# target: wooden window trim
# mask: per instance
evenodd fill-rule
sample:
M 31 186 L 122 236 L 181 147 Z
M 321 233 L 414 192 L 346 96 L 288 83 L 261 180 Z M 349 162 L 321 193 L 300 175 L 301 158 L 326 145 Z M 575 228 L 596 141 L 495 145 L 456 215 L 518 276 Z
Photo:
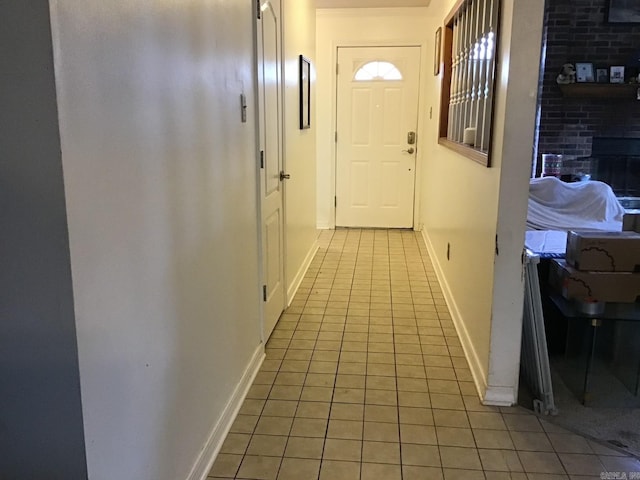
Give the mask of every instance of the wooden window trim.
M 475 162 L 487 167 L 491 167 L 491 161 L 493 145 L 493 122 L 495 111 L 496 95 L 497 75 L 494 75 L 494 90 L 492 98 L 491 123 L 492 123 L 488 149 L 486 153 L 464 144 L 453 141 L 448 138 L 449 100 L 450 102 L 452 74 L 453 24 L 454 19 L 466 0 L 458 0 L 445 18 L 442 30 L 442 49 L 441 53 L 442 65 L 440 80 L 441 84 L 440 101 L 440 113 L 438 133 L 438 143 Z M 500 62 L 499 49 L 501 9 L 502 2 L 498 1 L 498 22 L 496 26 L 495 49 L 496 61 L 495 72 L 499 72 Z

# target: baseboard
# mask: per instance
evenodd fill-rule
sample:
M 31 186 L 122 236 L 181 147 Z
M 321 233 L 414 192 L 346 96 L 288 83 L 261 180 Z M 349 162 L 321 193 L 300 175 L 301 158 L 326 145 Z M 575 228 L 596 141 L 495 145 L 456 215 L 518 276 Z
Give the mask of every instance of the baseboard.
M 511 406 L 515 404 L 517 399 L 516 399 L 513 387 L 507 387 L 487 386 L 483 402 L 484 405 L 497 406 Z
M 471 340 L 463 319 L 458 308 L 451 290 L 435 252 L 433 245 L 429 237 L 426 229 L 422 229 L 422 235 L 431 259 L 433 263 L 437 278 L 440 284 L 456 330 L 466 356 L 479 397 L 485 403 L 487 388 L 487 375 L 484 369 Z
M 265 357 L 264 348 L 262 342 L 254 353 L 252 358 L 242 376 L 217 423 L 214 426 L 207 440 L 190 473 L 186 480 L 205 480 L 235 419 L 250 388 L 260 368 Z
M 317 223 L 316 228 L 319 230 L 329 230 L 335 228 L 329 223 Z
M 293 300 L 302 281 L 315 255 L 319 248 L 319 244 L 316 239 L 304 260 L 296 275 L 294 279 L 290 285 L 287 291 L 287 305 L 289 306 Z

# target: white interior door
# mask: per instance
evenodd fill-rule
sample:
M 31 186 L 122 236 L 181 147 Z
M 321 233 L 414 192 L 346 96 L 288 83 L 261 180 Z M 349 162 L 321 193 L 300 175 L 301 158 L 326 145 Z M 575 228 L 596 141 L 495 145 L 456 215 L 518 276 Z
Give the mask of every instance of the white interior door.
M 337 102 L 336 207 L 336 225 L 354 227 L 409 228 L 413 226 L 416 146 L 415 134 L 417 127 L 420 61 L 420 47 L 370 47 L 342 48 L 338 48 Z M 413 131 L 413 140 L 409 137 Z
M 265 341 L 269 338 L 285 306 L 283 185 L 279 175 L 283 168 L 282 155 L 282 134 L 281 59 L 280 0 L 261 0 L 261 14 L 258 23 L 258 68 L 259 90 L 259 128 L 261 156 L 260 181 L 261 189 L 264 296 L 264 318 L 263 333 Z

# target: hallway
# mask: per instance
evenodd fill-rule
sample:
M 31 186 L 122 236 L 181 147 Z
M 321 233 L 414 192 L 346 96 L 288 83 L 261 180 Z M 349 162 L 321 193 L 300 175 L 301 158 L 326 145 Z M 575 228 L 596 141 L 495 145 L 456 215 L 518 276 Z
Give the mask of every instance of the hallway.
M 524 409 L 487 407 L 481 405 L 461 346 L 420 233 L 398 230 L 352 230 L 322 231 L 320 247 L 290 308 L 283 314 L 267 345 L 265 360 L 212 469 L 208 478 L 283 480 L 350 480 L 523 479 L 600 479 L 603 472 L 640 472 L 640 462 L 543 421 Z

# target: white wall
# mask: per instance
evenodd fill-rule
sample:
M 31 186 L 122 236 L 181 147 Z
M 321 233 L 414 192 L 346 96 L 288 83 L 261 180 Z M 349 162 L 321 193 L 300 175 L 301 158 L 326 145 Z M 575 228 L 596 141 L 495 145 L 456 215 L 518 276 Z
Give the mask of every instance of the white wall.
M 527 186 L 535 120 L 535 96 L 538 72 L 544 1 L 530 2 L 507 0 L 503 2 L 502 34 L 499 46 L 502 60 L 499 68 L 494 133 L 494 152 L 491 168 L 486 168 L 437 144 L 439 105 L 435 100 L 433 120 L 425 120 L 425 135 L 428 141 L 426 167 L 423 171 L 422 218 L 429 246 L 455 322 L 462 339 L 481 396 L 487 403 L 508 404 L 516 401 L 519 361 L 523 287 L 521 259 L 528 190 Z M 429 27 L 434 32 L 456 2 L 449 0 L 430 8 L 435 20 Z M 432 76 L 427 79 L 428 98 L 439 98 L 440 79 Z M 450 243 L 450 261 L 445 257 Z
M 334 138 L 336 113 L 335 108 L 336 91 L 335 86 L 335 65 L 337 61 L 337 47 L 344 46 L 414 45 L 421 47 L 421 79 L 428 75 L 432 71 L 431 54 L 433 33 L 426 27 L 428 21 L 428 8 L 385 8 L 369 9 L 358 8 L 354 9 L 317 9 L 317 65 L 318 77 L 316 118 L 317 122 L 317 169 L 318 181 L 317 220 L 319 228 L 333 228 L 335 224 L 334 207 L 335 185 L 335 147 Z M 419 175 L 426 157 L 418 138 L 417 173 Z M 421 80 L 420 105 L 423 110 L 430 101 Z M 421 127 L 422 119 L 419 119 L 419 131 Z M 417 193 L 421 186 L 417 184 Z
M 256 189 L 255 122 L 253 86 L 253 9 L 250 0 L 198 0 L 133 2 L 126 0 L 51 0 L 63 165 L 68 214 L 81 386 L 89 477 L 93 480 L 173 480 L 187 478 L 193 467 L 197 477 L 207 464 L 194 465 L 202 449 L 210 448 L 226 406 L 250 362 L 260 356 L 259 294 Z M 240 93 L 248 94 L 249 123 L 240 123 Z
M 301 54 L 310 59 L 314 70 L 316 54 L 315 33 L 316 26 L 315 11 L 315 0 L 283 0 L 283 27 L 285 109 L 284 128 L 284 154 L 285 168 L 291 179 L 285 181 L 286 251 L 286 277 L 289 303 L 303 278 L 317 248 L 316 207 L 316 135 L 317 127 L 313 117 L 311 129 L 299 130 L 299 55 Z M 311 94 L 312 115 L 320 97 L 315 97 L 316 85 L 314 73 L 312 77 Z

